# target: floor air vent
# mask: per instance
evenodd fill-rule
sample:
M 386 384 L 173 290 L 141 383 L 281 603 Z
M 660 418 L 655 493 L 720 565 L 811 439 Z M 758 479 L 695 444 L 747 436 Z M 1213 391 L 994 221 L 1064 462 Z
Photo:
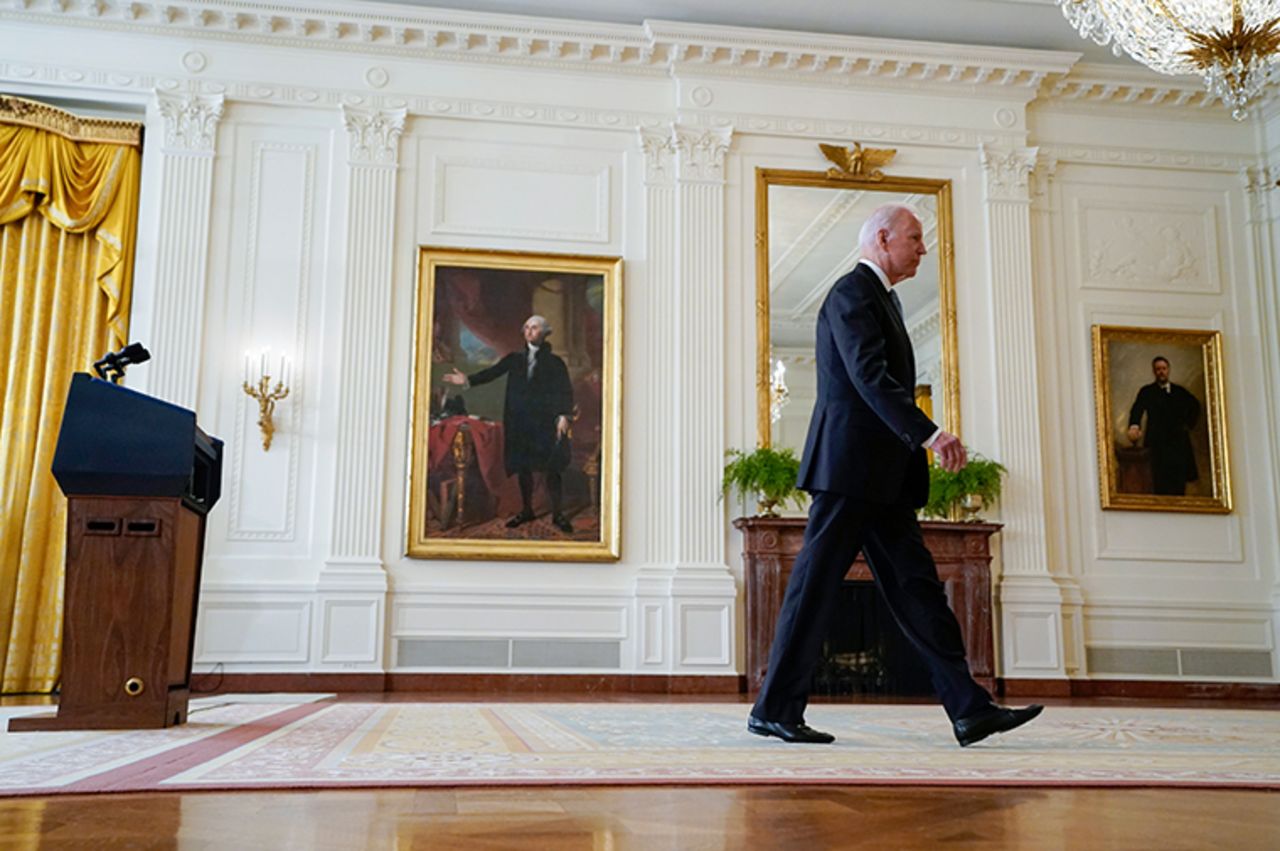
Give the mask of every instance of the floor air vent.
M 1272 660 L 1270 652 L 1261 650 L 1233 650 L 1198 648 L 1151 648 L 1089 647 L 1087 651 L 1089 673 L 1098 674 L 1153 676 L 1207 680 L 1226 678 L 1270 678 L 1272 674 Z
M 616 641 L 535 639 L 402 639 L 398 641 L 397 666 L 401 668 L 474 668 L 615 670 L 621 668 L 621 643 Z

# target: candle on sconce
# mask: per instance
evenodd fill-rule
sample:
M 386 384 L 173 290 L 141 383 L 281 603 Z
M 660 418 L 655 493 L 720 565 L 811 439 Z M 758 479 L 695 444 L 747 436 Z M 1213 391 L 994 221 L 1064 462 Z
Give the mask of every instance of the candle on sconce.
M 263 451 L 269 450 L 275 430 L 273 416 L 276 402 L 289 396 L 288 378 L 289 360 L 283 352 L 277 353 L 276 358 L 272 357 L 271 349 L 267 347 L 260 350 L 256 355 L 257 371 L 254 375 L 254 353 L 245 351 L 245 379 L 243 389 L 246 394 L 256 400 L 259 404 L 258 426 L 262 434 Z M 270 371 L 276 364 L 278 359 L 278 367 L 273 388 Z

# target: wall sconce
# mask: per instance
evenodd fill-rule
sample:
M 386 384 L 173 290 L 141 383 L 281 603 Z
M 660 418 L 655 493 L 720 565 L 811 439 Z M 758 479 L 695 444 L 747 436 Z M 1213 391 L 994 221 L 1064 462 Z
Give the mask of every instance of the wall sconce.
M 271 385 L 270 364 L 271 360 L 270 349 L 265 349 L 256 359 L 251 353 L 245 352 L 243 391 L 259 403 L 259 417 L 257 423 L 262 434 L 262 444 L 264 451 L 269 450 L 275 429 L 273 419 L 275 403 L 287 397 L 290 391 L 287 383 L 289 362 L 283 354 L 279 358 L 279 373 L 273 389 Z
M 770 382 L 770 422 L 777 422 L 780 418 L 783 410 L 789 399 L 789 391 L 785 379 L 785 365 L 781 359 L 775 359 L 774 366 Z

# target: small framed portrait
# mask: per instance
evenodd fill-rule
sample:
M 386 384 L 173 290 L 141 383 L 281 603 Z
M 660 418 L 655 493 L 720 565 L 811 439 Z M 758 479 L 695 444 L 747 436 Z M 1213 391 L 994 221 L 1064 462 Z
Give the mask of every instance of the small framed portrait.
M 1097 441 L 1101 501 L 1103 509 L 1229 513 L 1232 507 L 1223 387 L 1220 332 L 1094 325 L 1092 330 Z
M 421 248 L 419 256 L 407 552 L 410 557 L 569 561 L 609 561 L 620 556 L 621 258 L 453 249 Z

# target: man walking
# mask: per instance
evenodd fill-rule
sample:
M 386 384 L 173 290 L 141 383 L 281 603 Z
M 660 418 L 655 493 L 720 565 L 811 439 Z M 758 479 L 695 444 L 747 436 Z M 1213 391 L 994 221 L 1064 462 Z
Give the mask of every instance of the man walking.
M 798 555 L 783 600 L 765 680 L 747 725 L 750 732 L 791 742 L 829 743 L 835 738 L 804 724 L 809 685 L 845 574 L 861 550 L 892 615 L 928 665 L 934 686 L 962 747 L 1024 724 L 1040 713 L 1041 705 L 1018 709 L 997 706 L 969 672 L 958 622 L 949 607 L 931 555 L 924 545 L 915 512 L 927 499 L 929 482 L 925 447 L 933 449 L 943 467 L 954 472 L 967 464 L 966 450 L 958 438 L 939 428 L 914 404 L 915 360 L 894 285 L 913 276 L 926 252 L 922 225 L 911 207 L 889 204 L 876 209 L 860 231 L 861 259 L 857 266 L 834 284 L 819 313 L 816 344 L 818 395 L 806 442 L 798 484 L 813 497 L 803 547 Z

